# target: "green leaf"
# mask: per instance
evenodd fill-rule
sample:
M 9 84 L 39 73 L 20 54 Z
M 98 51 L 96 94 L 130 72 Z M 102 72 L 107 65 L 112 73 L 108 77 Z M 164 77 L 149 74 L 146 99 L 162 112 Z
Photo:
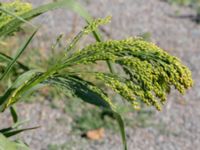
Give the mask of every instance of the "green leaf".
M 39 126 L 35 127 L 29 128 L 20 129 L 15 130 L 17 129 L 14 130 L 10 130 L 6 132 L 5 132 L 2 134 L 6 137 L 10 137 L 16 135 L 25 131 L 33 130 L 39 128 Z
M 74 96 L 76 96 L 86 102 L 97 106 L 110 109 L 110 104 L 106 101 L 105 101 L 103 97 L 104 95 L 103 91 L 102 91 L 96 87 L 91 83 L 85 81 L 81 79 L 76 76 L 55 76 L 57 77 L 50 78 L 45 82 L 54 86 L 59 87 L 64 90 L 66 90 L 72 92 Z M 103 92 L 100 95 L 99 91 Z
M 5 70 L 5 71 L 0 78 L 1 81 L 10 71 L 16 62 L 17 60 L 25 50 L 33 38 L 37 31 L 36 29 L 33 33 L 27 40 L 24 44 L 18 51 L 18 52 L 14 58 L 9 64 Z
M 26 145 L 22 143 L 16 142 L 11 141 L 3 135 L 1 133 L 0 135 L 0 150 L 29 150 L 29 149 Z
M 7 127 L 9 128 L 4 128 L 0 130 L 1 135 L 2 134 L 9 131 L 13 130 L 13 128 L 11 127 Z
M 50 78 L 46 81 L 42 83 L 44 83 L 53 84 L 62 88 L 64 88 L 68 90 L 71 90 L 74 94 L 75 95 L 83 100 L 88 103 L 101 107 L 105 109 L 110 109 L 112 113 L 113 112 L 116 119 L 117 120 L 120 127 L 121 134 L 123 141 L 124 146 L 126 149 L 126 142 L 124 125 L 120 115 L 116 112 L 115 111 L 115 106 L 111 103 L 110 99 L 106 96 L 102 90 L 95 86 L 93 84 L 83 80 L 80 78 L 76 76 L 64 76 L 66 77 L 59 76 L 54 77 L 56 76 Z M 12 104 L 9 99 L 10 95 L 12 95 L 13 92 L 12 89 L 18 89 L 22 86 L 18 87 L 21 83 L 21 81 L 24 85 L 24 81 L 32 78 L 32 73 L 34 76 L 35 72 L 28 71 L 30 72 L 27 76 L 27 73 L 19 78 L 13 86 L 10 91 L 8 89 L 8 94 L 6 94 L 4 95 L 8 97 L 8 101 L 4 102 L 5 105 L 3 105 L 2 110 L 3 110 L 10 105 L 10 102 Z M 9 136 L 11 136 L 27 130 L 28 129 L 20 129 L 20 130 L 5 132 L 4 131 L 4 135 Z M 26 80 L 25 79 L 24 77 L 26 77 Z
M 59 87 L 63 89 L 61 90 L 67 89 L 65 90 L 70 90 L 76 96 L 83 100 L 84 102 L 92 104 L 102 108 L 110 111 L 113 115 L 115 119 L 116 119 L 119 126 L 122 140 L 124 146 L 124 150 L 127 150 L 127 146 L 125 130 L 124 123 L 122 118 L 119 113 L 116 112 L 115 107 L 103 91 L 91 83 L 83 80 L 80 78 L 76 76 L 58 76 L 51 78 L 45 83 L 48 83 Z
M 1 96 L 0 97 L 0 112 L 4 111 L 4 110 L 12 104 L 16 102 L 16 99 L 20 98 L 15 94 L 19 94 L 18 93 L 29 81 L 34 79 L 38 75 L 38 71 L 36 70 L 31 70 L 26 72 L 25 73 L 18 77 L 14 83 L 13 83 L 11 87 L 7 89 L 5 93 Z
M 122 140 L 124 148 L 124 150 L 128 150 L 127 146 L 126 135 L 125 131 L 124 122 L 120 114 L 116 112 L 113 112 L 113 115 L 116 120 L 117 120 L 120 130 Z
M 13 32 L 18 28 L 24 23 L 27 23 L 27 20 L 29 20 L 48 11 L 53 10 L 59 8 L 66 8 L 66 7 L 71 9 L 83 17 L 88 20 L 90 19 L 88 13 L 84 10 L 83 9 L 78 3 L 73 0 L 63 0 L 59 1 L 43 5 L 29 11 L 19 16 L 14 16 L 15 18 L 6 24 L 2 27 L 0 29 L 0 36 L 5 36 Z
M 9 63 L 14 59 L 10 57 L 5 54 L 0 52 L 0 62 L 5 63 Z M 20 68 L 24 70 L 24 71 L 28 71 L 29 69 L 27 66 L 17 61 L 16 60 L 16 65 L 20 66 L 18 67 Z
M 17 123 L 18 121 L 18 116 L 16 111 L 14 107 L 10 107 L 10 112 L 14 123 Z

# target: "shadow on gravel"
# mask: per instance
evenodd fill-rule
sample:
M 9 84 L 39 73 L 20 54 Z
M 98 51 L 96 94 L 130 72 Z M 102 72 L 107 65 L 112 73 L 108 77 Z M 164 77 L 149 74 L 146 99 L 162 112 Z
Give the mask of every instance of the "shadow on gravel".
M 200 24 L 200 14 L 195 15 L 193 14 L 190 14 L 186 15 L 169 15 L 169 17 L 180 19 L 188 19 L 198 24 Z

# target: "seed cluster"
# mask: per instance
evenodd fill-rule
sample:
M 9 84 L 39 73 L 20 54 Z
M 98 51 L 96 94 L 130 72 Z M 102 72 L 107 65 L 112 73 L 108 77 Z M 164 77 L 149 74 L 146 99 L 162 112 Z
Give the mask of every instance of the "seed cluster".
M 87 26 L 83 29 L 83 32 L 86 34 L 88 34 L 95 30 L 101 25 L 103 25 L 109 23 L 111 19 L 111 16 L 107 16 L 107 17 L 102 19 L 102 18 L 95 19 L 94 21 L 93 21 Z
M 22 2 L 19 0 L 15 0 L 14 2 L 4 3 L 0 3 L 0 7 L 4 8 L 5 10 L 9 11 L 18 16 L 32 9 L 32 5 L 30 3 L 26 3 Z M 0 28 L 7 24 L 7 23 L 13 19 L 13 16 L 7 14 L 3 12 L 0 12 Z
M 154 44 L 143 40 L 138 38 L 127 38 L 129 39 L 118 41 L 116 40 L 112 40 L 104 42 L 100 42 L 93 44 L 89 45 L 73 55 L 73 56 L 65 62 L 69 65 L 86 64 L 94 63 L 97 61 L 108 60 L 114 63 L 120 64 L 127 76 L 126 78 L 117 76 L 112 76 L 105 74 L 100 73 L 95 76 L 104 82 L 116 92 L 121 95 L 130 102 L 138 105 L 136 101 L 140 100 L 149 105 L 155 106 L 159 110 L 161 109 L 161 105 L 166 101 L 166 94 L 169 93 L 171 86 L 174 86 L 180 93 L 184 93 L 186 89 L 192 86 L 193 82 L 191 73 L 189 69 L 181 63 L 179 59 L 169 54 L 165 51 L 158 47 Z

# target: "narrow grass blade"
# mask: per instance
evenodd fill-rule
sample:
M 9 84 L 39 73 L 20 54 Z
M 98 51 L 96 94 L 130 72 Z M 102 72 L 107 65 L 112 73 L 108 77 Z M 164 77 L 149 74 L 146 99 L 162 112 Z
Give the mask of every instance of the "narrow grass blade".
M 126 135 L 125 131 L 124 122 L 120 114 L 116 112 L 113 112 L 115 119 L 116 119 L 119 126 L 122 140 L 124 148 L 124 150 L 128 150 L 127 145 Z
M 4 62 L 2 63 L 6 62 L 4 63 L 9 63 L 14 59 L 10 57 L 5 54 L 0 52 L 0 62 Z M 28 66 L 25 65 L 20 62 L 17 61 L 16 64 L 20 66 L 19 67 L 25 71 L 28 71 L 29 70 Z
M 27 128 L 15 130 L 9 131 L 2 134 L 6 137 L 10 137 L 18 134 L 23 132 L 36 129 L 40 128 L 40 126 L 36 126 L 38 127 Z
M 5 71 L 0 78 L 1 81 L 10 71 L 16 62 L 17 60 L 25 50 L 29 44 L 30 42 L 33 38 L 37 31 L 36 29 L 33 33 L 24 44 L 18 51 L 18 52 L 14 58 L 9 64 L 5 70 Z
M 23 24 L 24 22 L 27 23 L 27 21 L 40 15 L 48 11 L 53 10 L 59 8 L 67 8 L 71 9 L 83 17 L 88 20 L 90 19 L 88 13 L 82 9 L 81 5 L 80 5 L 76 2 L 73 0 L 60 0 L 62 1 L 58 1 L 51 3 L 40 6 L 25 13 L 19 16 L 15 16 L 15 19 L 12 20 L 2 27 L 0 29 L 0 36 L 5 36 L 13 32 Z
M 2 133 L 10 131 L 14 128 L 11 127 L 7 127 L 9 128 L 4 128 L 0 130 L 0 133 L 4 134 Z
M 12 105 L 10 108 L 10 112 L 14 123 L 17 123 L 18 121 L 18 116 L 16 110 Z

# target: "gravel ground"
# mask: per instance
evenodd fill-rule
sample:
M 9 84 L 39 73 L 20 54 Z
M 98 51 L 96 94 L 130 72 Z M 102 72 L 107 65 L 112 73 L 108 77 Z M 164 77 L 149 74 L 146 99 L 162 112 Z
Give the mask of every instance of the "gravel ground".
M 112 15 L 113 17 L 111 24 L 103 28 L 110 36 L 109 38 L 121 39 L 126 37 L 133 36 L 147 32 L 151 33 L 151 37 L 154 42 L 172 54 L 182 59 L 182 60 L 192 71 L 195 83 L 193 88 L 188 91 L 185 96 L 181 96 L 177 92 L 173 92 L 169 95 L 168 102 L 165 106 L 162 112 L 156 113 L 154 122 L 159 125 L 162 122 L 165 126 L 162 128 L 150 126 L 145 128 L 126 128 L 128 136 L 128 146 L 130 150 L 198 150 L 200 146 L 200 112 L 199 108 L 200 104 L 200 73 L 199 69 L 200 63 L 200 54 L 199 50 L 200 46 L 200 26 L 188 19 L 182 19 L 175 16 L 177 11 L 183 15 L 194 14 L 193 10 L 183 7 L 172 6 L 164 2 L 157 0 L 92 0 L 94 1 L 89 0 L 82 2 L 94 17 L 103 17 L 107 15 Z M 106 132 L 106 137 L 100 141 L 89 141 L 78 136 L 72 134 L 70 125 L 72 120 L 69 116 L 65 116 L 65 124 L 61 123 L 58 123 L 59 118 L 63 118 L 63 112 L 58 110 L 49 108 L 49 104 L 21 104 L 18 106 L 21 111 L 23 118 L 31 119 L 33 124 L 37 123 L 42 126 L 40 129 L 22 134 L 26 142 L 30 145 L 33 150 L 46 150 L 48 144 L 59 144 L 67 142 L 74 144 L 66 149 L 73 150 L 120 150 L 120 138 L 118 134 L 109 133 L 110 131 Z M 69 11 L 59 10 L 46 14 L 38 19 L 46 24 L 35 43 L 45 47 L 47 46 L 43 43 L 43 45 L 39 44 L 41 38 L 46 41 L 50 41 L 61 33 L 70 33 L 73 29 L 76 33 L 84 24 L 83 20 L 76 22 L 77 26 L 75 29 L 71 28 L 73 24 L 71 20 L 74 18 L 81 19 Z M 31 0 L 35 5 L 40 4 L 41 0 Z M 0 120 L 5 123 L 5 116 L 0 115 Z M 49 0 L 43 0 L 44 3 Z M 4 126 L 3 122 L 0 126 Z

